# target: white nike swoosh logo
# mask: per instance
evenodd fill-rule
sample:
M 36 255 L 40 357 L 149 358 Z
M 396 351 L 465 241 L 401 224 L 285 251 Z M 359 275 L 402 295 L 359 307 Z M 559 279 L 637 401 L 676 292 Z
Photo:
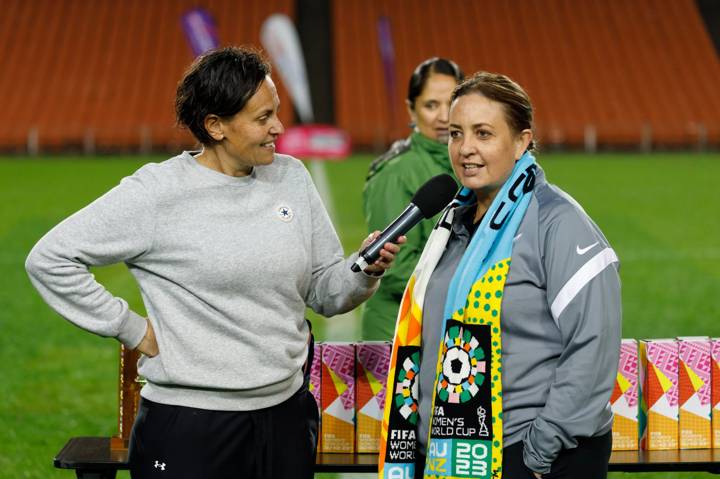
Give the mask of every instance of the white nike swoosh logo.
M 578 244 L 576 247 L 576 251 L 578 255 L 583 255 L 598 244 L 598 242 L 596 242 L 584 248 L 580 248 L 580 247 Z

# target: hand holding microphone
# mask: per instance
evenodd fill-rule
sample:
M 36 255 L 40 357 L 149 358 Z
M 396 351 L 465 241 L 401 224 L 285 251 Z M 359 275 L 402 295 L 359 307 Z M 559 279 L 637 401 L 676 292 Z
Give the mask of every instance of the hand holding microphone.
M 396 242 L 386 242 L 378 254 L 376 261 L 368 265 L 363 271 L 368 274 L 378 276 L 386 270 L 390 268 L 397 254 L 400 250 L 402 245 L 406 242 L 406 236 L 400 236 Z M 365 238 L 360 248 L 361 252 L 371 244 L 380 236 L 381 232 L 376 230 Z
M 429 180 L 418 189 L 407 208 L 381 233 L 374 238 L 370 243 L 362 246 L 357 261 L 350 267 L 354 273 L 364 270 L 368 273 L 380 272 L 387 268 L 399 249 L 395 244 L 400 242 L 400 238 L 424 218 L 431 218 L 437 214 L 450 203 L 457 191 L 457 185 L 454 179 L 448 174 L 443 174 L 434 177 Z M 385 267 L 374 264 L 381 257 L 390 260 L 381 262 Z M 386 253 L 381 255 L 383 248 Z M 392 254 L 390 258 L 387 253 Z

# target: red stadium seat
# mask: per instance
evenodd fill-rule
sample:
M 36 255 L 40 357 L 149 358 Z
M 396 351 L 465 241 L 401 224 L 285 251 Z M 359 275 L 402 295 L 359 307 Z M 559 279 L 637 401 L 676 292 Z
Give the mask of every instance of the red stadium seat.
M 127 1 L 99 0 L 92 2 L 59 2 L 52 0 L 6 0 L 0 18 L 0 41 L 1 55 L 0 98 L 4 112 L 0 119 L 0 148 L 8 150 L 25 149 L 30 129 L 37 128 L 40 149 L 80 148 L 91 139 L 97 149 L 136 150 L 146 143 L 162 149 L 188 147 L 195 144 L 190 135 L 176 128 L 173 102 L 177 81 L 193 58 L 181 27 L 180 16 L 185 10 L 198 6 L 197 2 L 186 0 Z M 214 0 L 199 3 L 215 16 L 222 44 L 260 44 L 259 31 L 263 20 L 272 13 L 284 13 L 294 17 L 294 2 L 290 0 L 273 0 L 246 2 L 227 0 Z M 294 120 L 289 98 L 281 82 L 277 82 L 282 103 L 281 120 L 288 125 Z
M 407 79 L 417 63 L 435 54 L 456 60 L 467 73 L 483 70 L 506 73 L 523 85 L 534 100 L 540 142 L 582 147 L 587 129 L 595 130 L 598 144 L 636 147 L 650 134 L 653 146 L 695 146 L 701 134 L 716 145 L 720 140 L 720 63 L 693 0 L 594 1 L 542 0 L 517 3 L 495 0 L 476 2 L 450 0 L 446 2 L 420 1 L 345 0 L 334 4 L 334 51 L 336 120 L 341 127 L 349 131 L 355 143 L 369 146 L 399 138 L 407 133 L 407 117 L 402 106 Z M 391 119 L 377 44 L 377 19 L 382 15 L 390 17 L 396 58 L 396 104 L 402 113 Z
M 355 145 L 380 149 L 408 132 L 404 101 L 409 75 L 419 62 L 434 55 L 455 59 L 467 73 L 484 70 L 506 73 L 524 86 L 535 102 L 537 131 L 543 144 L 583 147 L 587 132 L 594 131 L 598 145 L 637 147 L 649 139 L 654 147 L 691 147 L 703 143 L 720 145 L 720 62 L 693 0 L 584 0 L 537 0 L 517 3 L 498 0 L 480 2 L 419 0 L 344 0 L 331 3 L 335 122 L 350 133 Z M 36 130 L 40 149 L 65 149 L 94 145 L 98 150 L 177 149 L 195 144 L 189 134 L 175 127 L 173 104 L 176 82 L 193 58 L 179 22 L 182 12 L 199 5 L 215 15 L 222 44 L 258 44 L 261 21 L 274 12 L 295 16 L 294 0 L 205 0 L 198 3 L 190 0 L 59 2 L 52 0 L 5 0 L 0 18 L 0 100 L 4 109 L 0 121 L 0 150 L 25 150 L 30 132 Z M 395 55 L 395 88 L 387 93 L 378 42 L 377 23 L 381 15 L 390 19 Z M 277 81 L 281 102 L 281 120 L 289 127 L 293 121 L 293 110 L 282 82 Z

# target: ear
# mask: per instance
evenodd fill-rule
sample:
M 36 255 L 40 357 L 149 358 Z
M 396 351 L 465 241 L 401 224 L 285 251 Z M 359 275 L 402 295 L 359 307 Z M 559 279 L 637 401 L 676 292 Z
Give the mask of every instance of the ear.
M 415 126 L 417 125 L 417 115 L 411 105 L 410 101 L 406 99 L 405 101 L 408 114 L 411 120 L 412 125 Z
M 208 114 L 204 120 L 204 126 L 206 130 L 210 137 L 217 141 L 222 141 L 224 137 L 223 125 L 221 119 L 217 115 L 213 114 Z
M 515 142 L 515 161 L 519 160 L 525 152 L 533 138 L 532 130 L 526 129 L 520 132 L 517 136 Z

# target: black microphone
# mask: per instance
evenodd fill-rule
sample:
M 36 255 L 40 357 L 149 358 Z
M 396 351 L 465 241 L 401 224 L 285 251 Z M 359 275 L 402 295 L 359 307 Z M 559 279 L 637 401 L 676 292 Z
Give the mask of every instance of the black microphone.
M 411 200 L 411 202 L 407 207 L 375 240 L 359 253 L 358 259 L 351 267 L 352 272 L 359 272 L 377 260 L 385 243 L 390 242 L 396 243 L 398 239 L 423 219 L 430 219 L 444 209 L 451 201 L 457 191 L 458 187 L 453 177 L 447 174 L 442 174 L 433 177 L 420 187 Z

